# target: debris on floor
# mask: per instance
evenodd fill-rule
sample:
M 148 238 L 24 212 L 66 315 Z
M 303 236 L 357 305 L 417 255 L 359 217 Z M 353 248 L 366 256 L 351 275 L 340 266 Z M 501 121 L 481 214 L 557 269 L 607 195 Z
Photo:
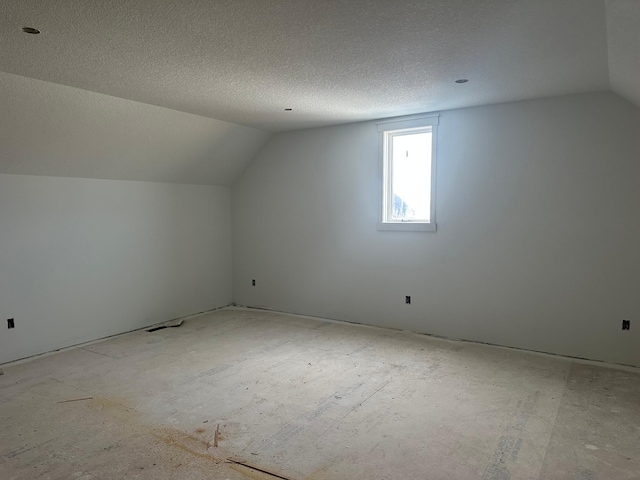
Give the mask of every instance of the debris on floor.
M 172 320 L 156 326 L 147 330 L 147 332 L 154 332 L 162 329 L 179 327 L 184 323 L 184 319 L 180 319 L 176 320 Z
M 214 447 L 218 447 L 218 444 L 220 435 L 219 428 L 219 424 L 218 424 L 214 433 L 214 441 L 213 445 Z
M 0 375 L 3 375 L 4 373 L 2 368 L 0 368 Z
M 92 397 L 84 397 L 82 398 L 78 398 L 61 401 L 57 402 L 58 403 L 64 403 L 80 401 L 88 400 L 92 400 L 94 398 Z
M 184 319 L 180 319 L 176 320 L 173 320 L 169 321 L 164 324 L 167 327 L 179 327 L 184 323 Z
M 285 480 L 292 480 L 289 478 L 265 469 L 261 467 L 256 466 L 242 460 L 238 460 L 231 458 L 227 458 L 227 462 L 237 465 L 239 465 L 270 476 L 274 478 Z

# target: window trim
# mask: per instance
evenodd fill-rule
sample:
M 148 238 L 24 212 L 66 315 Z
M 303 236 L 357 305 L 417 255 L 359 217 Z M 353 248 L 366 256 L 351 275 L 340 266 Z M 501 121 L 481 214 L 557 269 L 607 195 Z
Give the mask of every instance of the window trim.
M 379 217 L 377 229 L 383 231 L 412 231 L 435 232 L 437 228 L 436 219 L 436 181 L 437 153 L 437 128 L 439 124 L 439 114 L 418 115 L 385 120 L 377 122 L 377 127 L 379 134 L 379 163 L 380 174 L 379 195 L 380 199 L 379 206 Z M 390 187 L 384 183 L 390 181 L 387 173 L 387 151 L 388 146 L 386 140 L 387 134 L 403 130 L 425 128 L 431 127 L 432 139 L 431 178 L 431 185 L 430 222 L 411 221 L 403 222 L 393 222 L 385 221 L 385 213 L 388 206 L 385 194 Z

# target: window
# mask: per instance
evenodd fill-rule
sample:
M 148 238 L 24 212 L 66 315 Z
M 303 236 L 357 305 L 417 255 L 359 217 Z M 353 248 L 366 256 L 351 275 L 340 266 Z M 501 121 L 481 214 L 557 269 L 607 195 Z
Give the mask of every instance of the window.
M 436 134 L 438 122 L 438 116 L 422 116 L 379 122 L 378 127 L 381 138 L 382 172 L 382 187 L 381 220 L 377 227 L 381 230 L 435 231 L 435 170 Z

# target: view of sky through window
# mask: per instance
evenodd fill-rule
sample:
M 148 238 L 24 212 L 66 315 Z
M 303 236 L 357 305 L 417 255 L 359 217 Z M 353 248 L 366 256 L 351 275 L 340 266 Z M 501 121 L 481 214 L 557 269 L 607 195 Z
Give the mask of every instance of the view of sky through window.
M 394 136 L 392 148 L 392 182 L 393 204 L 392 218 L 396 221 L 430 221 L 431 181 L 431 167 L 432 135 L 430 131 L 418 133 Z

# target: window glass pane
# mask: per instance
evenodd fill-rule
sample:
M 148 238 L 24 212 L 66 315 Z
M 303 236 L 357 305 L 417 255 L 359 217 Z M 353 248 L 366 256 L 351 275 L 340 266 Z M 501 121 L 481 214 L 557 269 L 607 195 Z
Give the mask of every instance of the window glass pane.
M 392 202 L 391 221 L 430 221 L 431 181 L 431 166 L 432 136 L 431 131 L 411 134 L 392 136 L 392 151 L 391 172 Z

